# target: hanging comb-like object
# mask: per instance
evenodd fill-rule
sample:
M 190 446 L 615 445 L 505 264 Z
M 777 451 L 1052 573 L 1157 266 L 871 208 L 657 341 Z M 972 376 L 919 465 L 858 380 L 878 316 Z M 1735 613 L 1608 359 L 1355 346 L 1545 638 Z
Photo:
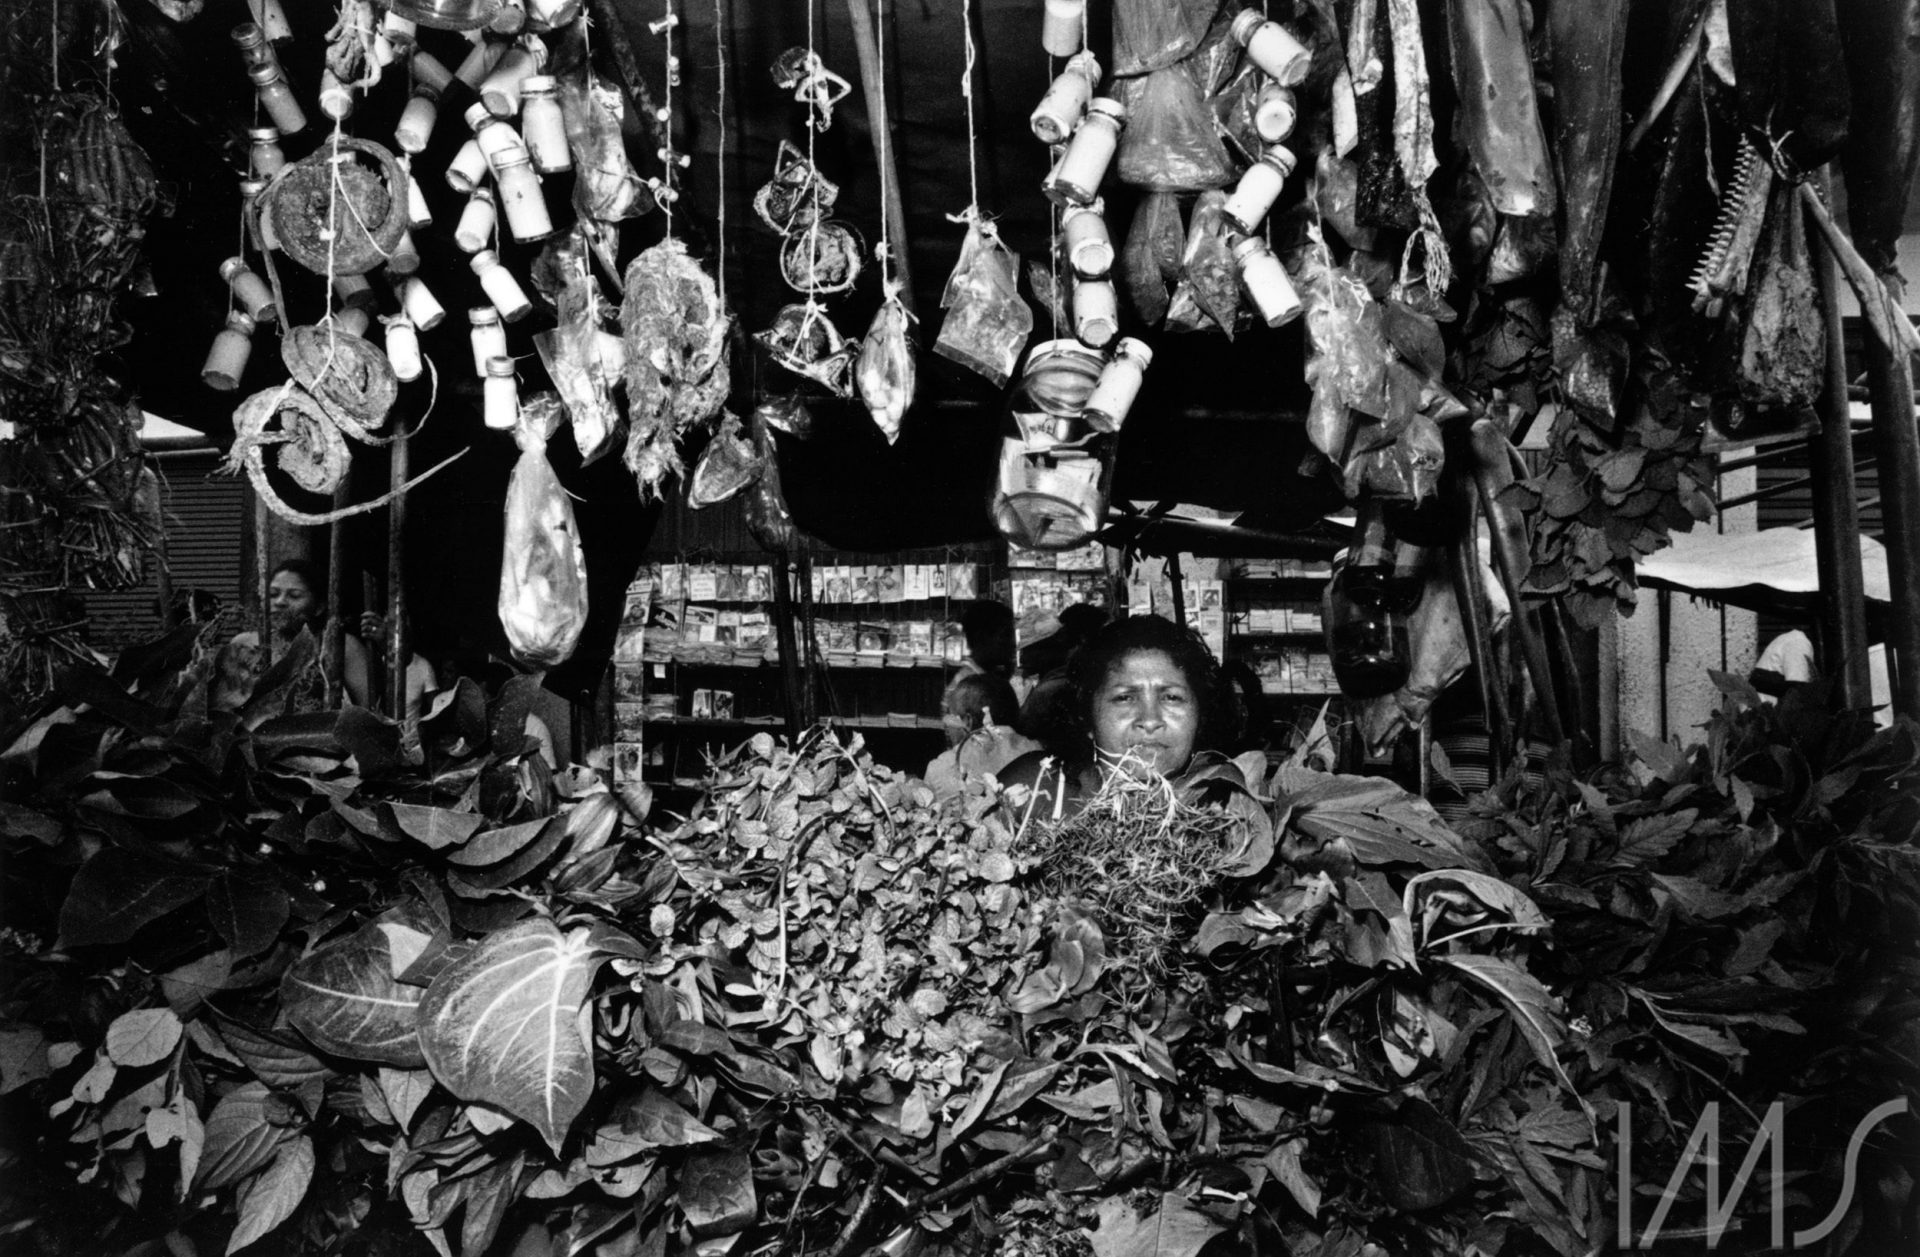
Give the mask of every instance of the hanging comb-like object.
M 1691 279 L 1694 312 L 1717 318 L 1726 298 L 1744 293 L 1754 251 L 1763 225 L 1773 176 L 1771 167 L 1748 140 L 1742 136 L 1730 184 L 1721 199 L 1719 213 L 1705 251 Z

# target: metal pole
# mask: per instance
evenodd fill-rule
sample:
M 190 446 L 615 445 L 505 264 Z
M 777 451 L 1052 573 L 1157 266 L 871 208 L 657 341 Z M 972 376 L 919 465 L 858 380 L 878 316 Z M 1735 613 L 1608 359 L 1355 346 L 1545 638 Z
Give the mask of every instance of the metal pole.
M 387 693 L 388 715 L 397 720 L 405 717 L 408 654 L 407 607 L 404 576 L 404 541 L 408 499 L 403 489 L 409 474 L 409 439 L 402 431 L 390 446 L 390 490 L 394 495 L 388 509 L 388 587 Z
M 1871 701 L 1869 658 L 1859 537 L 1859 524 L 1844 335 L 1838 299 L 1839 279 L 1832 250 L 1817 233 L 1809 233 L 1814 242 L 1814 271 L 1825 328 L 1826 357 L 1822 395 L 1819 401 L 1821 428 L 1808 445 L 1810 469 L 1816 486 L 1813 510 L 1820 603 L 1820 639 L 1827 652 L 1822 661 L 1825 672 L 1839 682 L 1838 700 L 1847 708 L 1866 707 Z M 1821 174 L 1823 194 L 1829 176 Z
M 1893 680 L 1893 706 L 1895 713 L 1920 719 L 1920 428 L 1916 428 L 1911 358 L 1904 345 L 1894 350 L 1871 337 L 1865 344 L 1880 479 L 1892 605 L 1887 643 Z M 1906 317 L 1883 289 L 1879 295 L 1886 321 L 1905 321 Z

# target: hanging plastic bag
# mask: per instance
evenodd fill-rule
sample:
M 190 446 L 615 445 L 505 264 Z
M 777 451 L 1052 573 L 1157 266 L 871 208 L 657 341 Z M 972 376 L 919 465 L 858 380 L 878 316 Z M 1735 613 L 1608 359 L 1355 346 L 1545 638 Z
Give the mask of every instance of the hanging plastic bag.
M 910 334 L 911 317 L 900 300 L 898 284 L 889 284 L 887 294 L 865 336 L 856 369 L 856 382 L 862 401 L 889 444 L 896 442 L 905 412 L 911 404 L 915 390 L 916 370 Z
M 571 502 L 551 468 L 544 450 L 565 412 L 556 395 L 544 393 L 529 399 L 521 408 L 515 434 L 521 453 L 508 482 L 498 615 L 515 658 L 534 667 L 551 667 L 567 659 L 576 647 L 587 617 L 587 572 Z
M 1202 194 L 1195 205 L 1183 253 L 1180 286 L 1173 300 L 1177 310 L 1189 299 L 1231 339 L 1240 306 L 1240 281 L 1226 233 L 1225 194 L 1216 189 Z M 1169 312 L 1169 326 L 1174 326 L 1174 314 Z M 1183 324 L 1180 330 L 1197 330 Z
M 1183 60 L 1199 47 L 1220 7 L 1219 0 L 1114 0 L 1113 13 L 1114 76 L 1129 77 L 1145 74 Z
M 701 455 L 689 482 L 688 506 L 699 509 L 725 502 L 745 489 L 759 473 L 760 469 L 753 444 L 745 438 L 740 420 L 730 412 L 724 412 L 718 430 Z
M 1136 208 L 1120 260 L 1121 281 L 1135 309 L 1145 323 L 1156 326 L 1168 316 L 1170 287 L 1180 276 L 1187 233 L 1182 219 L 1177 196 L 1170 193 L 1151 193 L 1142 198 Z
M 933 351 L 981 375 L 999 388 L 1010 378 L 1033 328 L 1033 312 L 1017 291 L 1018 256 L 1006 247 L 993 225 L 970 216 L 967 234 L 940 303 L 947 311 Z
M 557 328 L 534 335 L 535 347 L 566 408 L 583 467 L 609 452 L 619 419 L 611 391 L 621 378 L 625 357 L 623 341 L 603 328 L 601 320 L 613 310 L 600 296 L 588 259 L 588 242 L 578 228 L 544 250 L 533 272 L 536 285 L 554 302 L 558 315 Z
M 644 214 L 655 208 L 653 196 L 628 160 L 622 136 L 623 100 L 618 88 L 592 74 L 583 64 L 579 72 L 560 77 L 558 85 L 563 116 L 575 169 L 574 203 L 582 216 L 603 221 L 615 221 Z
M 1403 362 L 1394 361 L 1387 369 L 1389 418 L 1378 429 L 1378 441 L 1367 440 L 1365 451 L 1352 455 L 1344 469 L 1348 498 L 1359 497 L 1362 491 L 1374 497 L 1421 501 L 1436 490 L 1445 459 L 1443 438 L 1429 407 L 1451 414 L 1459 404 L 1451 395 L 1430 387 L 1417 371 Z
M 1331 264 L 1322 245 L 1316 244 L 1304 251 L 1301 288 L 1309 335 L 1314 354 L 1307 367 L 1310 381 L 1325 381 L 1347 405 L 1375 418 L 1387 416 L 1386 372 L 1393 355 L 1381 329 L 1380 309 L 1365 285 L 1345 269 Z M 1322 450 L 1331 457 L 1339 457 L 1337 450 Z
M 1118 175 L 1122 183 L 1160 191 L 1202 191 L 1227 185 L 1236 173 L 1215 130 L 1213 115 L 1185 63 L 1158 70 L 1142 79 L 1122 84 L 1129 123 L 1119 138 Z

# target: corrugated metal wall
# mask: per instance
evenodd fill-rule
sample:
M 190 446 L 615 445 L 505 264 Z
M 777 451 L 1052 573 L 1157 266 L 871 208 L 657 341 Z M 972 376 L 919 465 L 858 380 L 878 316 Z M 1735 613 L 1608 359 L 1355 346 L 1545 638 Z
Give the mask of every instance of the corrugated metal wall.
M 167 525 L 167 553 L 176 597 L 194 587 L 206 590 L 231 605 L 240 593 L 241 544 L 246 522 L 246 489 L 244 479 L 218 472 L 219 452 L 210 450 L 161 455 L 157 461 L 162 483 L 162 505 Z M 89 593 L 84 596 L 90 617 L 89 640 L 94 648 L 110 654 L 159 632 L 157 561 L 151 562 L 145 584 L 121 591 Z

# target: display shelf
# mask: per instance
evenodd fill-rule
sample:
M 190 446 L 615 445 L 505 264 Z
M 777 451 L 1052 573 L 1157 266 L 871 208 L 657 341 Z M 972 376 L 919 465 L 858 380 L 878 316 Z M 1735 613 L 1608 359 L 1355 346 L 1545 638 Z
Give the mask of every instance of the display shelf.
M 646 716 L 638 722 L 645 727 L 662 727 L 719 731 L 752 730 L 771 730 L 783 728 L 783 722 L 776 717 L 724 719 L 673 715 L 669 716 Z M 945 727 L 940 717 L 914 716 L 911 724 L 896 722 L 890 718 L 866 717 L 827 720 L 822 723 L 835 727 L 863 730 L 939 731 Z
M 1320 575 L 1300 575 L 1261 577 L 1233 577 L 1227 580 L 1232 597 L 1244 600 L 1260 597 L 1276 597 L 1294 600 L 1309 598 L 1317 602 L 1331 576 L 1330 572 Z
M 1304 644 L 1322 644 L 1325 640 L 1324 632 L 1317 630 L 1291 631 L 1270 631 L 1230 630 L 1228 636 L 1230 641 L 1273 641 L 1292 642 Z

